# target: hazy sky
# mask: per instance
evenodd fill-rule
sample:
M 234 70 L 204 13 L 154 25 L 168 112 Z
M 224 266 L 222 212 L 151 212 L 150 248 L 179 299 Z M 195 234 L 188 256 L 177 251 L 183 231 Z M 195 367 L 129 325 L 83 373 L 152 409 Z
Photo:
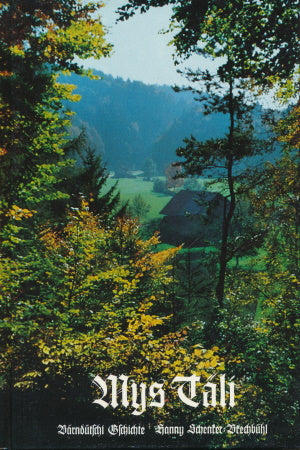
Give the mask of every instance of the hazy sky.
M 115 23 L 118 16 L 114 11 L 120 6 L 125 4 L 127 0 L 106 0 L 105 5 L 100 11 L 102 22 L 107 27 L 107 41 L 114 45 L 113 52 L 110 57 L 97 60 L 89 59 L 83 62 L 84 66 L 102 71 L 115 77 L 119 76 L 125 79 L 136 80 L 149 84 L 183 85 L 188 83 L 184 77 L 177 73 L 178 66 L 174 66 L 172 56 L 173 48 L 167 44 L 171 39 L 171 34 L 158 34 L 162 30 L 168 28 L 171 11 L 170 6 L 152 8 L 145 14 L 138 13 L 127 21 Z M 187 67 L 195 69 L 199 67 L 216 71 L 217 62 L 193 55 L 181 68 Z M 266 107 L 280 107 L 272 100 L 271 96 L 267 95 L 259 100 Z
M 101 10 L 102 22 L 108 29 L 107 40 L 114 45 L 113 54 L 108 58 L 103 58 L 98 61 L 89 59 L 84 65 L 116 76 L 120 76 L 125 79 L 139 80 L 149 84 L 184 84 L 185 79 L 176 72 L 178 66 L 174 67 L 172 56 L 173 48 L 167 45 L 172 35 L 159 34 L 159 31 L 168 27 L 171 8 L 167 7 L 159 8 L 153 8 L 145 14 L 138 13 L 127 21 L 115 23 L 117 16 L 114 12 L 118 6 L 125 4 L 125 0 L 107 0 L 105 5 Z M 204 60 L 197 57 L 197 65 Z M 209 64 L 211 66 L 213 62 L 207 61 L 205 65 Z M 190 67 L 192 62 L 185 64 Z

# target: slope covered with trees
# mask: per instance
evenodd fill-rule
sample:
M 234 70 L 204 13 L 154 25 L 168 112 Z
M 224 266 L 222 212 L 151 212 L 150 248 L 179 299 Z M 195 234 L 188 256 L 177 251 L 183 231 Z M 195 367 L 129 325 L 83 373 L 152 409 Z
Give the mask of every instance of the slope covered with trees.
M 141 82 L 132 81 L 119 78 L 115 79 L 108 75 L 97 72 L 103 79 L 98 81 L 85 79 L 78 77 L 64 78 L 78 87 L 76 91 L 81 97 L 81 101 L 73 108 L 77 114 L 74 123 L 79 128 L 83 124 L 95 131 L 102 138 L 104 157 L 108 164 L 109 169 L 114 170 L 124 166 L 127 170 L 134 170 L 141 169 L 147 158 L 154 158 L 159 164 L 159 171 L 163 170 L 161 162 L 153 150 L 155 143 L 179 119 L 183 121 L 186 110 L 193 116 L 192 96 L 187 95 L 179 96 L 174 93 L 171 87 L 146 85 Z M 163 149 L 168 155 L 169 162 L 174 161 L 176 145 L 179 145 L 184 136 L 183 129 L 177 136 L 175 147 L 170 148 L 166 144 Z M 193 126 L 190 132 L 197 132 Z
M 109 170 L 137 170 L 142 169 L 147 159 L 151 158 L 156 164 L 158 171 L 162 174 L 167 166 L 177 159 L 176 148 L 180 146 L 184 138 L 191 135 L 200 140 L 222 136 L 225 132 L 228 120 L 223 114 L 204 115 L 204 106 L 199 102 L 194 102 L 194 94 L 187 92 L 175 93 L 171 87 L 165 86 L 146 85 L 141 82 L 120 79 L 100 72 L 94 72 L 103 78 L 99 81 L 76 76 L 61 78 L 66 82 L 71 83 L 77 86 L 76 93 L 81 96 L 81 101 L 71 106 L 77 114 L 73 120 L 74 132 L 79 132 L 83 125 L 87 130 L 91 141 L 98 152 L 103 154 Z M 262 108 L 257 106 L 254 113 L 256 124 L 256 133 L 261 134 L 266 133 L 266 127 L 261 123 Z

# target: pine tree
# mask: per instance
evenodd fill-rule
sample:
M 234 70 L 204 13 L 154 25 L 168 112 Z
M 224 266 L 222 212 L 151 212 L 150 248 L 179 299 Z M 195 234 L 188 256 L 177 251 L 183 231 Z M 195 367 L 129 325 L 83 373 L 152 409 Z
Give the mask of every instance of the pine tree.
M 89 209 L 95 214 L 103 216 L 107 216 L 115 212 L 120 200 L 120 195 L 117 191 L 117 182 L 111 187 L 107 189 L 106 193 L 100 192 L 104 189 L 109 176 L 105 166 L 103 164 L 101 155 L 96 155 L 96 151 L 88 146 L 85 151 L 85 153 L 82 158 L 82 167 L 79 168 L 77 175 L 74 176 L 75 185 L 77 185 L 77 192 L 78 198 L 81 194 L 85 197 L 89 204 Z
M 117 183 L 107 188 L 107 182 L 109 178 L 109 174 L 102 159 L 102 155 L 96 153 L 95 149 L 91 147 L 86 131 L 84 128 L 77 137 L 68 141 L 65 147 L 65 158 L 72 158 L 76 161 L 74 165 L 64 168 L 60 175 L 60 180 L 58 184 L 58 189 L 66 194 L 67 198 L 62 200 L 54 201 L 52 207 L 52 212 L 54 217 L 62 217 L 67 215 L 67 211 L 69 207 L 74 207 L 79 208 L 83 199 L 88 202 L 89 210 L 94 213 L 102 217 L 103 220 L 108 218 L 109 216 L 122 214 L 122 207 L 120 210 L 120 195 L 117 189 Z

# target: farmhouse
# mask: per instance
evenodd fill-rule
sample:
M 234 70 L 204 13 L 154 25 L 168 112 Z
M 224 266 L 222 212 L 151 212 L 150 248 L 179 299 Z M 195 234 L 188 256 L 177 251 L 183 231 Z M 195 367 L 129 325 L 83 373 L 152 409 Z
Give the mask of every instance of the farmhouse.
M 162 210 L 160 213 L 165 216 L 162 221 L 160 228 L 161 238 L 163 242 L 174 245 L 178 245 L 182 243 L 189 246 L 205 246 L 210 242 L 220 241 L 223 210 L 225 198 L 221 194 L 205 191 L 200 191 L 182 190 L 176 194 Z

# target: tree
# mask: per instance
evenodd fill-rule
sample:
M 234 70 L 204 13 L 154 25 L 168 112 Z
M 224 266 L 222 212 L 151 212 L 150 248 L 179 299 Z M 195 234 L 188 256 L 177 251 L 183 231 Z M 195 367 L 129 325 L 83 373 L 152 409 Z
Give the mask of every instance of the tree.
M 134 217 L 142 218 L 146 216 L 150 210 L 151 206 L 150 204 L 146 202 L 140 194 L 134 196 L 129 206 L 129 213 Z
M 221 76 L 211 74 L 207 71 L 186 71 L 187 78 L 193 83 L 198 82 L 201 88 L 189 87 L 197 96 L 197 100 L 203 102 L 206 114 L 217 112 L 229 115 L 229 127 L 227 136 L 219 139 L 211 139 L 203 143 L 198 141 L 193 137 L 185 139 L 185 147 L 180 147 L 177 151 L 177 155 L 185 159 L 180 162 L 186 174 L 193 175 L 201 175 L 205 171 L 217 171 L 220 175 L 219 181 L 226 181 L 226 193 L 224 197 L 222 228 L 222 238 L 220 251 L 218 280 L 216 288 L 216 296 L 220 306 L 223 307 L 226 274 L 228 262 L 231 258 L 229 250 L 229 239 L 237 202 L 237 195 L 250 188 L 253 182 L 249 183 L 249 178 L 245 183 L 245 176 L 248 171 L 236 169 L 236 164 L 248 156 L 253 156 L 272 149 L 271 143 L 261 142 L 253 137 L 253 130 L 251 116 L 252 105 L 247 102 L 247 96 L 243 89 L 243 81 L 236 79 L 233 64 L 225 75 Z
M 182 174 L 182 169 L 180 165 L 181 164 L 174 163 L 170 165 L 165 169 L 166 181 L 166 187 L 167 189 L 171 189 L 180 188 L 184 183 L 184 181 L 180 175 Z
M 88 148 L 85 155 L 83 157 L 83 167 L 78 175 L 78 179 L 81 190 L 89 202 L 89 209 L 93 212 L 98 214 L 103 217 L 112 213 L 115 209 L 119 201 L 120 195 L 119 193 L 115 193 L 116 189 L 116 184 L 111 187 L 105 194 L 101 194 L 101 191 L 104 186 L 109 176 L 102 164 L 101 157 L 95 155 L 95 150 Z
M 159 242 L 156 234 L 146 241 L 140 240 L 138 223 L 131 219 L 115 219 L 112 226 L 103 226 L 100 220 L 89 211 L 87 202 L 83 202 L 80 209 L 70 211 L 67 222 L 62 231 L 44 227 L 38 234 L 32 230 L 30 241 L 19 240 L 19 229 L 12 230 L 12 244 L 15 249 L 16 258 L 3 258 L 0 265 L 1 345 L 0 371 L 2 387 L 10 382 L 13 389 L 57 390 L 61 392 L 80 391 L 85 398 L 91 398 L 91 373 L 106 374 L 126 374 L 139 381 L 150 382 L 164 376 L 171 379 L 177 374 L 193 371 L 206 378 L 212 374 L 224 369 L 217 347 L 207 350 L 197 345 L 191 346 L 188 340 L 188 330 L 184 328 L 173 331 L 170 324 L 171 314 L 166 297 L 166 288 L 172 281 L 170 262 L 179 249 L 174 248 L 158 252 L 154 249 Z M 157 412 L 163 418 L 170 411 L 183 408 L 174 397 L 174 388 L 167 391 L 172 399 L 169 406 Z M 161 314 L 162 304 L 168 314 Z M 16 214 L 12 220 L 18 221 Z
M 170 190 L 169 192 L 166 185 L 166 181 L 160 178 L 156 178 L 153 183 L 153 192 L 155 192 L 163 194 L 170 194 Z
M 184 184 L 184 188 L 190 190 L 194 191 L 198 191 L 202 189 L 202 186 L 196 178 L 189 177 L 191 178 L 187 178 Z
M 177 281 L 176 290 L 176 294 L 183 303 L 183 306 L 179 314 L 184 322 L 193 324 L 195 321 L 195 311 L 200 311 L 200 314 L 196 314 L 199 320 L 205 321 L 209 320 L 209 316 L 213 313 L 210 302 L 213 296 L 215 275 L 216 269 L 217 259 L 214 251 L 208 251 L 197 249 L 197 253 L 190 249 L 185 249 L 184 253 L 176 255 L 175 262 L 175 272 Z
M 62 159 L 69 113 L 63 114 L 63 101 L 79 99 L 72 93 L 74 86 L 61 84 L 58 80 L 59 74 L 64 71 L 71 71 L 81 74 L 86 73 L 78 63 L 74 62 L 74 58 L 102 57 L 109 54 L 110 47 L 104 40 L 104 30 L 99 19 L 95 14 L 101 2 L 62 1 L 52 0 L 48 1 L 4 0 L 0 5 L 0 183 L 0 205 L 1 277 L 4 281 L 1 293 L 1 302 L 3 309 L 1 320 L 2 337 L 1 348 L 5 348 L 7 369 L 5 369 L 9 395 L 11 400 L 16 366 L 20 355 L 16 337 L 20 338 L 20 344 L 23 350 L 24 365 L 30 356 L 33 343 L 32 336 L 36 331 L 37 322 L 32 315 L 32 334 L 26 332 L 18 321 L 14 301 L 19 301 L 19 306 L 24 305 L 22 298 L 23 287 L 14 283 L 25 268 L 16 255 L 16 243 L 24 243 L 21 253 L 24 257 L 32 242 L 32 235 L 45 220 L 42 214 L 36 214 L 37 210 L 42 211 L 46 203 L 55 199 L 65 197 L 63 193 L 57 191 L 56 186 L 61 169 L 70 163 Z M 28 286 L 30 277 L 34 277 L 38 268 L 32 263 L 31 272 L 23 282 Z M 29 315 L 25 308 L 19 310 L 23 321 Z M 45 305 L 43 317 L 47 316 L 49 311 Z M 2 358 L 1 363 L 1 371 L 3 376 L 3 362 Z M 34 297 L 35 293 L 33 289 L 30 295 Z M 9 282 L 6 273 L 11 277 Z
M 245 376 L 254 385 L 259 397 L 262 407 L 258 408 L 249 397 L 250 392 L 243 396 L 249 409 L 259 422 L 263 416 L 273 429 L 267 441 L 272 448 L 286 443 L 293 448 L 299 439 L 299 434 L 294 425 L 299 419 L 299 392 L 298 373 L 300 361 L 299 346 L 299 333 L 300 313 L 298 297 L 299 281 L 298 249 L 299 241 L 297 217 L 299 208 L 296 196 L 299 186 L 295 156 L 292 152 L 284 154 L 282 158 L 274 163 L 268 163 L 264 172 L 267 182 L 259 184 L 250 196 L 253 207 L 253 215 L 265 234 L 261 247 L 261 252 L 255 259 L 252 269 L 241 268 L 229 277 L 227 295 L 228 301 L 220 325 L 220 345 L 225 346 L 232 355 L 239 355 L 244 359 L 239 368 L 234 368 L 235 376 Z M 256 306 L 250 317 L 244 313 L 251 304 Z M 255 315 L 255 309 L 260 313 Z
M 260 245 L 262 250 L 253 261 L 252 267 L 241 267 L 227 277 L 227 289 L 220 318 L 211 324 L 206 336 L 207 342 L 219 342 L 229 362 L 227 372 L 243 380 L 242 401 L 244 411 L 239 421 L 270 424 L 270 433 L 259 441 L 258 445 L 274 447 L 285 445 L 296 446 L 300 436 L 294 426 L 299 420 L 299 391 L 298 387 L 299 355 L 299 303 L 296 299 L 299 269 L 296 256 L 297 250 L 298 205 L 296 195 L 297 178 L 293 147 L 299 142 L 298 109 L 296 105 L 285 119 L 278 122 L 279 138 L 285 148 L 277 162 L 266 164 L 261 175 L 252 179 L 251 188 L 247 193 L 247 201 L 251 200 L 252 214 L 259 225 L 264 238 Z M 162 0 L 142 1 L 129 0 L 119 12 L 125 19 L 139 9 L 144 12 L 152 6 L 172 5 L 171 29 L 175 30 L 174 42 L 178 59 L 184 59 L 192 54 L 199 54 L 210 57 L 224 57 L 217 72 L 221 82 L 240 81 L 247 87 L 255 87 L 262 93 L 275 84 L 279 85 L 278 93 L 281 98 L 297 96 L 297 85 L 294 76 L 299 52 L 298 25 L 299 2 L 295 0 L 273 1 L 198 1 Z M 234 142 L 238 129 L 231 117 L 228 139 L 222 139 L 220 143 L 228 148 L 230 158 L 234 155 Z M 185 142 L 192 152 L 200 143 L 202 156 L 207 149 L 207 163 L 209 152 L 216 149 L 217 143 L 209 149 L 207 143 L 194 142 Z M 246 447 L 258 442 L 251 437 L 243 436 L 238 442 Z M 227 100 L 233 99 L 237 93 L 233 84 L 232 96 L 227 88 Z M 248 309 L 251 304 L 258 307 L 249 313 Z M 228 158 L 227 167 L 231 165 Z
M 226 74 L 229 62 L 234 64 L 235 76 L 249 78 L 255 83 L 265 86 L 281 79 L 287 79 L 291 78 L 297 66 L 297 56 L 299 52 L 298 25 L 298 17 L 299 7 L 298 0 L 285 0 L 279 3 L 272 0 L 261 2 L 234 0 L 225 1 L 221 0 L 187 0 L 130 0 L 118 10 L 121 20 L 127 19 L 138 11 L 145 12 L 151 7 L 160 7 L 166 5 L 172 5 L 172 12 L 170 20 L 170 29 L 176 33 L 172 41 L 175 46 L 178 57 L 186 58 L 192 54 L 212 54 L 214 58 L 225 55 L 230 56 L 220 65 L 219 74 Z
M 66 158 L 71 157 L 76 158 L 76 164 L 70 167 L 63 169 L 60 175 L 60 180 L 58 184 L 58 189 L 68 195 L 68 199 L 56 201 L 53 206 L 54 212 L 54 216 L 58 216 L 58 210 L 62 208 L 65 213 L 68 206 L 79 207 L 83 198 L 88 202 L 90 210 L 94 213 L 100 215 L 103 221 L 113 215 L 118 213 L 117 209 L 120 199 L 120 195 L 117 189 L 117 182 L 108 189 L 106 185 L 109 175 L 102 161 L 101 155 L 96 155 L 96 151 L 90 147 L 85 129 L 74 139 L 69 141 L 65 147 Z
M 153 177 L 156 175 L 157 169 L 156 165 L 152 159 L 151 158 L 147 158 L 144 164 L 143 169 L 144 174 L 144 178 L 146 181 L 150 181 L 152 177 Z
M 300 313 L 297 295 L 299 288 L 299 263 L 298 259 L 299 237 L 298 231 L 299 221 L 299 204 L 297 196 L 299 189 L 298 162 L 295 150 L 299 146 L 297 121 L 298 109 L 296 105 L 275 127 L 277 138 L 284 146 L 281 157 L 273 163 L 266 163 L 263 172 L 263 177 L 248 196 L 252 206 L 252 215 L 265 236 L 260 245 L 262 251 L 256 256 L 252 269 L 241 268 L 229 277 L 227 294 L 228 300 L 220 326 L 220 336 L 226 346 L 233 355 L 240 355 L 245 359 L 239 368 L 241 372 L 234 369 L 235 374 L 244 374 L 253 384 L 259 394 L 261 409 L 251 401 L 248 394 L 244 395 L 245 400 L 256 421 L 263 415 L 273 430 L 267 441 L 273 447 L 284 445 L 296 446 L 300 435 L 294 426 L 299 420 L 299 401 L 298 374 L 300 359 L 298 346 Z M 252 303 L 258 306 L 250 319 L 245 314 L 245 308 Z
M 73 86 L 60 84 L 57 79 L 59 73 L 63 71 L 72 71 L 80 74 L 87 73 L 74 60 L 75 56 L 82 58 L 94 57 L 99 58 L 109 54 L 110 47 L 104 40 L 104 30 L 99 19 L 95 14 L 101 5 L 99 2 L 82 3 L 76 0 L 71 2 L 52 0 L 48 2 L 36 1 L 6 1 L 0 4 L 0 41 L 1 45 L 0 80 L 1 101 L 0 105 L 1 129 L 0 146 L 1 170 L 0 174 L 1 192 L 1 219 L 4 224 L 8 218 L 7 213 L 12 205 L 19 201 L 24 205 L 28 200 L 32 204 L 44 201 L 55 195 L 51 186 L 60 167 L 60 157 L 63 151 L 65 128 L 69 121 L 62 114 L 62 100 L 76 100 L 77 96 L 72 95 Z
M 286 60 L 286 54 L 280 50 L 274 55 L 273 40 L 270 45 L 266 45 L 265 41 L 257 42 L 255 29 L 260 23 L 262 31 L 262 37 L 269 36 L 270 31 L 264 27 L 262 20 L 271 20 L 280 27 L 282 20 L 278 13 L 281 9 L 268 4 L 266 8 L 259 4 L 246 4 L 240 1 L 229 1 L 221 5 L 217 2 L 191 2 L 171 1 L 136 2 L 134 0 L 129 2 L 119 10 L 122 18 L 128 18 L 136 10 L 140 9 L 144 12 L 151 6 L 161 6 L 167 3 L 173 4 L 173 25 L 179 25 L 180 32 L 175 35 L 173 42 L 179 57 L 188 58 L 192 53 L 200 54 L 206 57 L 223 57 L 225 62 L 221 63 L 215 75 L 207 71 L 193 71 L 187 70 L 185 74 L 191 83 L 202 81 L 207 92 L 203 95 L 203 88 L 197 90 L 193 87 L 189 88 L 200 95 L 199 100 L 205 103 L 206 113 L 216 111 L 228 114 L 229 118 L 228 136 L 222 144 L 225 161 L 230 201 L 228 205 L 224 205 L 222 240 L 220 255 L 220 268 L 216 290 L 216 296 L 221 307 L 223 302 L 228 254 L 228 239 L 231 222 L 235 211 L 236 199 L 233 170 L 234 158 L 240 159 L 238 151 L 245 157 L 245 150 L 235 142 L 237 134 L 241 138 L 241 132 L 237 130 L 236 121 L 250 108 L 246 105 L 245 96 L 245 84 L 248 77 L 254 77 L 255 83 L 262 85 L 271 80 L 271 75 L 275 76 L 274 70 L 282 59 Z M 187 173 L 198 174 L 195 168 L 202 164 L 201 171 L 203 170 L 203 159 L 199 165 L 195 158 L 197 143 L 192 139 L 187 141 L 186 149 L 179 149 L 178 155 L 185 157 L 187 161 L 185 168 L 189 167 Z M 296 30 L 296 14 L 295 1 L 286 13 L 286 21 L 283 27 L 285 33 L 278 40 L 295 40 Z M 214 145 L 202 151 L 206 156 L 206 168 L 213 164 L 216 156 L 218 161 L 220 156 L 217 142 L 215 142 L 215 150 L 210 159 L 209 155 Z M 289 57 L 289 68 L 281 67 L 280 77 L 291 76 L 296 64 L 295 58 Z M 286 33 L 286 22 L 293 25 L 292 37 Z M 253 146 L 248 143 L 247 150 L 250 155 L 253 151 Z M 271 63 L 265 59 L 270 55 L 274 56 Z M 249 28 L 249 23 L 253 23 L 253 28 Z M 225 84 L 225 94 L 221 91 Z M 239 150 L 235 149 L 236 144 Z

